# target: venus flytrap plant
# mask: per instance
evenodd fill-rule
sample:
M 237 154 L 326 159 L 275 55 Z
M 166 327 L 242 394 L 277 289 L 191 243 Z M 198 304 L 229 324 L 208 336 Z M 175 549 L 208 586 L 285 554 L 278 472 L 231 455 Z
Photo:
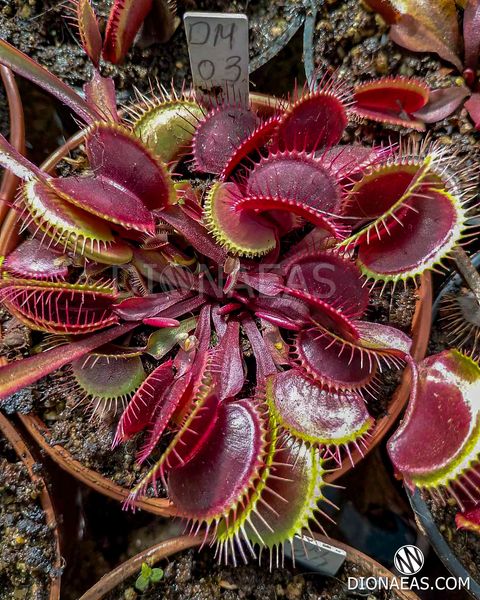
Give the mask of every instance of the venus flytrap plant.
M 0 368 L 0 394 L 3 398 L 66 364 L 78 396 L 88 398 L 101 411 L 117 400 L 129 400 L 116 429 L 114 446 L 142 434 L 138 463 L 153 462 L 131 493 L 128 504 L 134 505 L 140 493 L 156 493 L 161 479 L 177 513 L 218 543 L 218 557 L 257 555 L 257 547 L 269 549 L 270 555 L 315 521 L 330 470 L 351 454 L 351 448 L 365 449 L 375 423 L 365 402 L 375 391 L 383 366 L 400 368 L 407 362 L 416 378 L 410 338 L 396 328 L 367 320 L 371 285 L 415 281 L 424 271 L 436 267 L 458 246 L 464 232 L 473 176 L 437 146 L 407 144 L 396 150 L 340 144 L 354 106 L 347 86 L 326 77 L 318 87 L 295 91 L 291 99 L 272 105 L 267 116 L 255 107 L 227 102 L 215 108 L 200 105 L 193 94 L 139 97 L 124 120 L 117 111 L 111 80 L 100 80 L 102 93 L 87 92 L 85 101 L 5 42 L 0 42 L 0 61 L 35 82 L 69 105 L 86 124 L 83 142 L 88 168 L 68 176 L 54 176 L 34 166 L 0 138 L 0 164 L 25 180 L 15 207 L 30 237 L 3 261 L 0 295 L 7 309 L 30 328 L 50 334 L 50 350 Z M 97 38 L 93 25 L 85 28 L 85 44 L 95 64 Z M 145 327 L 158 328 L 140 348 L 128 334 Z M 158 360 L 147 375 L 141 357 L 147 353 Z M 163 453 L 152 459 L 163 438 Z M 92 20 L 86 6 L 83 18 Z

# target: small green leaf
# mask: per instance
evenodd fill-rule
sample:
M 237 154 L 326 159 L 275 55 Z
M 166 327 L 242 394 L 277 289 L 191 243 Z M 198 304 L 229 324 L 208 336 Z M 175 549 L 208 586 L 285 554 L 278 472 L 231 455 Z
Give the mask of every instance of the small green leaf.
M 163 569 L 159 568 L 153 568 L 151 574 L 150 579 L 152 583 L 157 583 L 163 578 L 164 574 L 164 573 Z
M 137 579 L 135 583 L 135 588 L 141 592 L 144 592 L 147 588 L 149 584 L 149 579 L 144 577 L 143 575 L 140 575 Z
M 191 331 L 196 327 L 196 319 L 192 317 L 181 322 L 179 326 L 172 328 L 166 328 L 160 329 L 153 333 L 150 337 L 147 344 L 146 352 L 156 359 L 158 360 L 162 358 Z
M 146 563 L 145 562 L 142 564 L 141 571 L 141 577 L 142 577 L 148 580 L 151 576 L 152 572 L 152 568 Z

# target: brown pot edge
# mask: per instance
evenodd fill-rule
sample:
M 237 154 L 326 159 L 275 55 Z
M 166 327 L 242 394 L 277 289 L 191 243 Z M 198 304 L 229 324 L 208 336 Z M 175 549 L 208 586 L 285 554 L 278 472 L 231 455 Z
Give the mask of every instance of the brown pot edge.
M 113 590 L 124 581 L 139 571 L 143 562 L 154 564 L 160 560 L 184 550 L 202 545 L 203 536 L 179 536 L 159 543 L 139 553 L 118 566 L 104 576 L 91 588 L 81 596 L 80 600 L 102 600 L 106 594 Z M 333 545 L 345 551 L 349 561 L 363 566 L 367 572 L 379 577 L 386 577 L 391 580 L 396 578 L 393 573 L 368 556 L 348 545 L 318 534 L 314 534 L 315 539 L 327 544 Z M 395 590 L 401 600 L 420 600 L 414 592 L 403 590 Z

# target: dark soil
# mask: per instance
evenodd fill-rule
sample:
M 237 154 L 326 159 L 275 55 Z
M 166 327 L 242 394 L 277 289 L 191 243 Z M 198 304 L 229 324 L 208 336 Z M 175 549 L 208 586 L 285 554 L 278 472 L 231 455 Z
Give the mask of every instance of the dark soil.
M 211 600 L 219 599 L 226 600 L 276 600 L 282 598 L 286 600 L 345 600 L 356 596 L 347 591 L 347 578 L 371 575 L 361 567 L 347 561 L 335 578 L 326 578 L 318 574 L 306 573 L 293 569 L 290 565 L 283 569 L 274 569 L 271 573 L 266 565 L 259 567 L 255 565 L 232 567 L 218 565 L 212 551 L 203 551 L 199 553 L 191 549 L 164 566 L 164 578 L 160 583 L 151 585 L 143 595 L 135 589 L 136 577 L 132 578 L 121 587 L 107 595 L 106 600 Z M 370 600 L 388 600 L 398 598 L 395 593 L 386 591 L 376 593 L 364 594 Z
M 26 468 L 18 458 L 5 438 L 0 433 L 0 597 L 4 600 L 47 600 L 49 596 L 49 579 L 56 575 L 54 564 L 55 550 L 52 532 L 46 524 L 43 510 L 38 499 L 40 490 L 37 484 L 32 483 Z
M 480 537 L 478 534 L 464 530 L 457 530 L 455 523 L 455 516 L 459 510 L 457 504 L 453 501 L 443 506 L 436 504 L 430 498 L 426 497 L 424 499 L 429 507 L 434 520 L 445 539 L 455 555 L 476 582 L 480 582 Z
M 380 16 L 366 9 L 365 5 L 359 0 L 326 0 L 316 3 L 320 5 L 315 28 L 314 43 L 314 59 L 315 67 L 330 66 L 338 69 L 338 74 L 353 85 L 369 79 L 392 75 L 413 76 L 422 78 L 432 89 L 464 84 L 464 80 L 451 65 L 444 63 L 433 54 L 408 52 L 388 39 L 388 27 Z M 479 137 L 465 109 L 459 109 L 457 113 L 429 127 L 434 139 L 439 139 L 443 145 L 450 145 L 461 154 L 478 153 L 477 144 Z M 385 126 L 369 123 L 367 129 L 380 139 L 386 135 Z M 362 136 L 366 134 L 365 128 L 359 128 L 356 133 Z M 391 127 L 399 131 L 400 127 Z M 408 130 L 402 130 L 403 135 Z
M 64 18 L 66 14 L 64 4 L 50 0 L 43 2 L 32 0 L 6 0 L 0 10 L 0 36 L 11 43 L 71 85 L 80 86 L 89 79 L 91 68 L 72 28 Z M 145 49 L 133 48 L 123 65 L 115 66 L 104 64 L 101 69 L 104 75 L 113 76 L 118 90 L 126 90 L 130 95 L 133 85 L 144 91 L 149 91 L 151 81 L 158 81 L 169 87 L 171 80 L 178 88 L 184 80 L 190 81 L 188 55 L 183 27 L 178 27 L 171 40 L 164 44 L 157 44 Z M 180 18 L 186 10 L 218 10 L 224 12 L 246 12 L 250 22 L 250 56 L 254 63 L 260 63 L 260 55 L 266 50 L 271 51 L 272 43 L 287 36 L 291 24 L 300 24 L 304 11 L 301 0 L 286 0 L 273 3 L 266 0 L 237 0 L 230 2 L 223 0 L 180 0 L 177 5 Z M 100 20 L 100 25 L 104 29 L 112 0 L 93 0 L 93 4 Z

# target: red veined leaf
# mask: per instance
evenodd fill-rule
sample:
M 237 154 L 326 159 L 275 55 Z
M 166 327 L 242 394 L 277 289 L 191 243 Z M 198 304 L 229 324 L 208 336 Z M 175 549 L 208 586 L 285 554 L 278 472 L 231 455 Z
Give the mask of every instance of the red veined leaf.
M 357 115 L 381 122 L 409 127 L 422 130 L 423 125 L 409 116 L 422 108 L 427 104 L 429 96 L 429 89 L 423 81 L 418 79 L 402 77 L 386 77 L 357 85 L 354 93 L 355 105 L 353 110 Z
M 393 463 L 410 487 L 418 486 L 428 491 L 443 488 L 455 496 L 457 490 L 471 498 L 472 494 L 480 500 L 475 479 L 470 480 L 469 472 L 478 461 L 480 454 L 480 441 L 478 423 L 479 412 L 478 389 L 480 378 L 480 369 L 477 363 L 455 350 L 448 350 L 424 360 L 419 367 L 418 393 L 413 395 L 403 422 L 388 443 L 388 450 Z
M 173 361 L 169 360 L 156 368 L 145 380 L 139 388 L 127 406 L 119 421 L 113 443 L 113 447 L 127 440 L 151 423 L 153 414 L 157 405 L 168 391 L 174 380 Z
M 108 61 L 114 64 L 120 63 L 126 55 L 129 50 L 140 27 L 152 7 L 152 0 L 114 0 L 110 13 L 105 34 L 105 39 L 103 49 L 103 58 Z
M 350 340 L 359 338 L 357 329 L 353 320 L 339 308 L 338 308 L 316 296 L 300 289 L 284 287 L 285 293 L 297 298 L 310 307 L 311 316 L 313 321 Z
M 274 374 L 277 371 L 276 366 L 271 355 L 268 350 L 267 346 L 261 335 L 255 322 L 250 316 L 245 316 L 242 320 L 242 324 L 251 346 L 255 357 L 257 381 L 257 386 L 263 384 L 267 376 Z
M 295 350 L 297 362 L 308 375 L 327 388 L 335 391 L 342 390 L 358 390 L 368 385 L 372 380 L 376 372 L 377 364 L 370 354 L 363 351 L 358 344 L 349 343 L 338 336 L 331 335 L 325 330 L 321 328 L 312 328 L 298 333 L 295 340 Z
M 470 98 L 466 101 L 464 105 L 468 112 L 470 117 L 474 123 L 475 129 L 480 130 L 480 93 L 473 93 Z
M 54 75 L 4 40 L 0 40 L 0 64 L 4 65 L 17 74 L 27 79 L 38 86 L 74 111 L 84 122 L 91 123 L 102 116 L 94 109 L 70 87 L 64 83 Z
M 189 388 L 192 377 L 192 373 L 188 371 L 185 375 L 175 380 L 168 389 L 164 390 L 162 394 L 157 393 L 157 397 L 152 417 L 152 426 L 146 437 L 146 439 L 137 457 L 137 461 L 140 465 L 147 460 L 157 445 L 175 411 L 185 400 L 183 400 L 184 395 L 191 398 L 191 391 Z
M 175 319 L 160 317 L 151 317 L 143 319 L 143 323 L 149 326 L 161 328 L 176 328 L 181 324 Z
M 107 286 L 72 284 L 61 282 L 54 282 L 4 278 L 0 283 L 0 299 L 12 314 L 33 330 L 38 330 L 50 333 L 83 334 L 117 323 L 118 319 L 111 309 L 116 298 L 116 292 Z
M 467 530 L 480 535 L 480 506 L 477 505 L 476 507 L 463 513 L 458 513 L 455 517 L 455 523 L 458 529 Z
M 148 210 L 155 210 L 162 209 L 176 201 L 176 195 L 172 180 L 165 165 L 158 159 L 134 136 L 125 128 L 113 123 L 98 122 L 89 127 L 86 139 L 86 148 L 91 168 L 94 172 L 96 177 L 104 177 L 132 193 L 143 203 Z
M 183 421 L 178 432 L 177 432 L 161 457 L 136 486 L 132 490 L 129 497 L 128 503 L 134 503 L 137 496 L 145 493 L 149 484 L 156 488 L 156 484 L 159 477 L 165 482 L 165 475 L 170 469 L 187 464 L 201 449 L 215 426 L 217 421 L 220 402 L 217 395 L 211 393 L 211 389 L 207 383 L 205 387 L 201 387 L 197 395 L 192 401 L 190 411 Z
M 37 279 L 64 280 L 68 275 L 68 258 L 60 253 L 53 250 L 42 245 L 37 239 L 33 238 L 23 242 L 12 252 L 6 257 L 1 267 L 15 277 L 27 279 Z
M 231 157 L 243 143 L 255 130 L 258 124 L 258 118 L 250 109 L 226 104 L 213 109 L 197 126 L 192 144 L 195 170 L 215 174 L 220 174 L 228 164 Z
M 275 227 L 260 216 L 245 212 L 235 211 L 235 204 L 240 196 L 240 189 L 232 182 L 222 183 L 218 182 L 213 185 L 208 194 L 204 206 L 204 221 L 206 226 L 216 240 L 230 252 L 251 257 L 259 256 L 267 253 L 274 248 L 277 242 L 276 237 Z
M 411 14 L 402 14 L 397 23 L 390 28 L 390 38 L 396 43 L 405 48 L 414 52 L 433 52 L 437 54 L 442 58 L 453 65 L 461 72 L 463 67 L 455 48 L 451 47 L 447 40 Z M 449 24 L 453 24 L 457 28 L 457 18 L 455 13 L 454 17 L 448 20 Z M 448 0 L 448 4 L 454 4 L 453 0 Z M 432 7 L 434 3 L 429 3 Z
M 50 186 L 65 201 L 71 203 L 85 211 L 127 229 L 153 234 L 156 228 L 153 214 L 149 211 L 138 197 L 126 190 L 118 187 L 115 182 L 103 177 L 81 177 L 71 176 L 54 179 L 50 181 Z
M 453 86 L 445 88 L 437 89 L 430 92 L 429 101 L 423 108 L 415 112 L 414 117 L 426 123 L 434 123 L 443 120 L 453 113 L 462 105 L 464 100 L 471 94 L 470 90 L 464 86 Z
M 282 115 L 278 126 L 276 140 L 280 150 L 315 151 L 324 147 L 331 147 L 339 142 L 347 124 L 347 120 L 345 100 L 345 95 L 340 83 L 332 79 L 322 82 L 315 91 L 308 92 L 298 98 Z
M 213 357 L 212 370 L 214 373 L 214 380 L 216 384 L 216 393 L 218 394 L 220 401 L 235 397 L 242 389 L 245 382 L 245 378 L 244 369 L 240 344 L 240 327 L 238 321 L 228 321 L 226 331 L 217 347 L 215 349 Z
M 406 201 L 406 206 L 393 223 L 388 222 L 389 233 L 362 241 L 359 245 L 358 264 L 366 277 L 381 280 L 398 280 L 417 276 L 440 262 L 460 240 L 465 223 L 465 209 L 458 198 L 442 190 L 428 189 L 424 187 L 421 194 L 414 195 Z
M 262 466 L 266 445 L 263 418 L 254 403 L 248 400 L 221 403 L 218 408 L 218 416 L 214 427 L 196 455 L 185 464 L 170 471 L 168 482 L 169 497 L 180 515 L 189 519 L 210 522 L 226 515 L 237 507 L 252 488 Z M 212 485 L 212 473 L 215 473 L 216 485 Z
M 0 399 L 4 399 L 10 395 L 34 383 L 41 378 L 73 361 L 82 357 L 96 348 L 108 343 L 133 330 L 138 323 L 117 325 L 105 331 L 100 332 L 78 341 L 73 341 L 68 344 L 45 351 L 25 359 L 15 361 L 9 364 L 0 367 Z
M 115 312 L 120 318 L 130 321 L 141 321 L 145 319 L 157 316 L 168 308 L 174 306 L 182 300 L 190 296 L 190 291 L 172 291 L 170 292 L 162 292 L 142 297 L 133 297 L 123 300 L 114 307 Z
M 361 272 L 354 261 L 347 256 L 330 251 L 307 251 L 295 255 L 283 265 L 287 287 L 303 290 L 321 300 L 330 304 L 350 318 L 362 316 L 368 306 L 369 298 L 369 291 Z
M 411 338 L 397 328 L 386 325 L 380 323 L 364 321 L 357 321 L 356 326 L 360 334 L 360 342 L 363 348 L 383 352 L 387 354 L 396 355 L 403 357 L 411 353 L 412 342 Z
M 267 401 L 277 420 L 291 435 L 313 445 L 337 446 L 346 446 L 351 443 L 358 443 L 373 426 L 373 420 L 367 411 L 364 398 L 357 393 L 348 391 L 341 393 L 324 389 L 322 385 L 308 378 L 295 368 L 275 375 L 267 379 L 266 395 Z
M 84 50 L 96 68 L 98 68 L 102 49 L 102 40 L 95 13 L 90 3 L 90 0 L 76 0 L 76 17 L 81 43 Z
M 464 53 L 464 62 L 466 67 L 475 71 L 477 69 L 480 51 L 480 4 L 479 0 L 467 0 L 463 16 L 463 35 L 465 48 Z
M 389 0 L 393 7 L 403 16 L 397 22 L 404 16 L 409 16 L 415 19 L 422 28 L 427 30 L 436 40 L 440 41 L 449 49 L 453 52 L 458 51 L 459 41 L 459 35 L 458 20 L 455 0 Z
M 84 89 L 85 97 L 88 103 L 103 116 L 104 120 L 119 122 L 120 118 L 118 114 L 117 107 L 115 85 L 113 79 L 109 77 L 102 77 L 97 69 L 94 69 L 92 79 L 84 85 Z
M 349 178 L 365 171 L 367 167 L 373 165 L 392 154 L 392 147 L 365 147 L 358 144 L 354 145 L 346 144 L 344 145 L 337 145 L 327 150 L 320 153 L 319 159 L 327 166 L 330 173 L 338 178 Z
M 86 257 L 103 264 L 126 264 L 132 259 L 132 250 L 130 246 L 115 237 L 106 222 L 74 205 L 65 201 L 48 186 L 39 181 L 30 181 L 22 187 L 21 201 L 28 212 L 26 226 L 31 226 L 34 231 L 42 232 L 52 240 L 58 247 Z
M 293 542 L 294 536 L 301 536 L 304 530 L 309 530 L 312 523 L 318 524 L 315 514 L 321 501 L 324 497 L 324 470 L 319 452 L 313 447 L 292 442 L 278 448 L 273 456 L 272 467 L 261 492 L 260 497 L 245 524 L 244 534 L 252 544 L 272 549 L 279 548 L 287 541 Z M 277 557 L 277 566 L 281 567 Z
M 281 296 L 269 297 L 260 296 L 249 303 L 250 307 L 255 313 L 259 317 L 266 320 L 275 325 L 294 331 L 299 331 L 304 325 L 310 321 L 310 310 L 308 304 L 297 298 L 282 294 Z
M 227 255 L 225 248 L 219 247 L 201 224 L 187 215 L 179 206 L 172 206 L 161 213 L 162 219 L 181 233 L 192 246 L 200 253 L 212 259 L 219 264 L 223 264 L 225 262 Z
M 348 226 L 342 224 L 328 214 L 324 212 L 299 201 L 276 197 L 253 196 L 245 197 L 239 197 L 233 196 L 233 203 L 234 214 L 239 215 L 250 214 L 252 219 L 257 219 L 262 218 L 254 213 L 269 213 L 273 211 L 277 211 L 286 212 L 304 219 L 316 226 L 324 229 L 337 239 L 343 239 L 347 234 L 349 230 Z
M 272 153 L 267 157 L 263 157 L 260 162 L 256 164 L 248 176 L 246 187 L 246 196 L 276 197 L 295 201 L 329 213 L 338 213 L 341 199 L 341 190 L 336 178 L 322 160 L 317 159 L 305 152 L 291 151 L 292 152 Z
M 225 166 L 221 174 L 221 179 L 225 181 L 247 156 L 259 153 L 260 149 L 268 143 L 276 130 L 279 119 L 279 115 L 275 115 L 265 121 L 261 122 L 248 137 L 243 140 L 233 152 Z

